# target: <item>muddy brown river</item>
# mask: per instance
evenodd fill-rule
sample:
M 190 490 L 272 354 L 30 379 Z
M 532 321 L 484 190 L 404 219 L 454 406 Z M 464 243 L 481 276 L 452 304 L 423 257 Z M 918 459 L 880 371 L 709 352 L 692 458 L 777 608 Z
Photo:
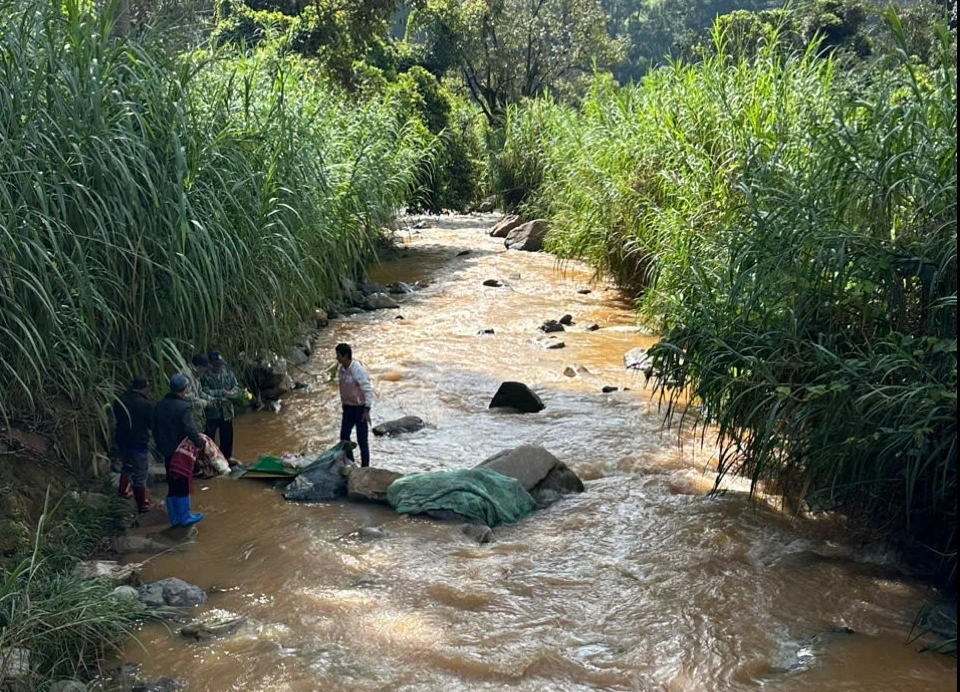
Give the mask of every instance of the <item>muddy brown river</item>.
M 338 392 L 326 377 L 337 341 L 348 341 L 371 374 L 375 389 L 374 424 L 410 414 L 428 421 L 426 430 L 392 439 L 371 438 L 372 464 L 405 472 L 468 468 L 500 450 L 526 443 L 542 444 L 583 477 L 587 489 L 511 526 L 498 527 L 493 544 L 473 544 L 455 525 L 397 515 L 387 507 L 345 503 L 310 505 L 287 504 L 278 490 L 261 481 L 220 479 L 198 483 L 193 507 L 205 513 L 197 540 L 183 551 L 154 557 L 144 578 L 179 577 L 209 590 L 209 603 L 197 610 L 244 614 L 248 622 L 233 636 L 192 644 L 161 624 L 144 627 L 123 658 L 143 663 L 145 676 L 181 677 L 190 691 L 594 691 L 708 692 L 729 690 L 930 692 L 957 689 L 957 661 L 904 644 L 920 604 L 936 594 L 898 571 L 882 551 L 848 545 L 842 525 L 832 518 L 791 519 L 749 500 L 736 478 L 725 495 L 709 497 L 711 449 L 662 431 L 657 406 L 640 377 L 624 371 L 623 353 L 652 341 L 634 329 L 630 305 L 579 265 L 558 266 L 549 255 L 508 251 L 484 233 L 496 216 L 429 218 L 432 227 L 403 234 L 406 257 L 373 270 L 375 281 L 428 281 L 427 288 L 400 298 L 401 310 L 385 310 L 334 320 L 322 334 L 312 361 L 295 377 L 311 387 L 286 398 L 279 413 L 258 412 L 239 418 L 235 456 L 249 461 L 264 453 L 325 449 L 338 439 Z M 502 380 L 522 380 L 540 394 L 547 408 L 539 414 L 519 415 L 487 410 L 489 401 Z M 535 343 L 540 323 L 572 314 L 563 349 L 546 350 Z M 354 531 L 379 526 L 385 536 L 363 541 Z M 602 385 L 629 387 L 630 391 L 601 394 Z M 570 378 L 563 371 L 576 363 L 587 371 Z M 481 285 L 489 277 L 501 280 L 499 289 Z

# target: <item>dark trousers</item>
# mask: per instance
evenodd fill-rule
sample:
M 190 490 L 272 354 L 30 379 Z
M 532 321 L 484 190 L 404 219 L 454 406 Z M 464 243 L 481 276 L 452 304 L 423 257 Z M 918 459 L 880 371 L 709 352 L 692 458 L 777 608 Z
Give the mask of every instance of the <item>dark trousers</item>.
M 234 433 L 233 420 L 211 419 L 207 419 L 206 423 L 205 434 L 216 442 L 224 455 L 228 460 L 232 458 Z M 220 436 L 219 441 L 216 440 L 216 435 L 219 430 Z
M 349 441 L 351 438 L 351 431 L 355 426 L 357 431 L 357 441 L 361 455 L 361 467 L 368 467 L 370 457 L 368 439 L 368 425 L 364 418 L 365 410 L 363 406 L 343 406 L 343 410 L 340 437 L 341 441 Z M 347 450 L 347 456 L 353 461 L 352 450 Z
M 145 449 L 132 449 L 126 448 L 121 451 L 123 462 L 121 474 L 131 476 L 131 485 L 135 488 L 142 488 L 146 487 L 149 471 L 149 466 L 150 462 L 149 451 Z
M 168 497 L 185 497 L 189 496 L 189 479 L 183 476 L 171 474 L 169 470 L 170 460 L 169 458 L 165 460 L 165 466 L 167 471 Z

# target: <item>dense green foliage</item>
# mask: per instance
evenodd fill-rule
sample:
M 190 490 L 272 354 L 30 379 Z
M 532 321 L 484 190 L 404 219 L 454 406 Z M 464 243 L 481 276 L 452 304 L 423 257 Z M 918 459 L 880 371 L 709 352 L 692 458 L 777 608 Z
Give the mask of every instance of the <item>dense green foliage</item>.
M 936 62 L 924 66 L 904 53 L 841 75 L 832 60 L 786 50 L 770 34 L 751 58 L 730 59 L 718 34 L 718 50 L 698 65 L 677 64 L 651 73 L 639 87 L 621 89 L 602 77 L 578 111 L 545 101 L 512 113 L 502 160 L 515 171 L 513 198 L 523 197 L 523 211 L 552 220 L 548 248 L 562 257 L 581 257 L 638 291 L 641 318 L 662 328 L 663 339 L 651 352 L 655 385 L 671 410 L 691 395 L 698 414 L 686 420 L 717 428 L 722 448 L 720 472 L 738 471 L 757 481 L 773 479 L 787 492 L 820 507 L 837 507 L 873 518 L 878 525 L 905 532 L 943 558 L 944 575 L 956 582 L 956 244 L 956 35 L 943 32 Z M 906 47 L 897 17 L 890 15 L 895 37 Z
M 128 517 L 129 503 L 102 496 L 93 504 L 80 496 L 67 496 L 54 507 L 47 506 L 29 545 L 21 554 L 0 565 L 0 687 L 9 682 L 12 689 L 22 689 L 16 685 L 28 684 L 30 689 L 46 689 L 45 685 L 58 679 L 83 679 L 96 672 L 96 663 L 108 652 L 122 645 L 145 615 L 136 600 L 112 596 L 113 585 L 107 583 L 82 579 L 75 571 L 76 564 L 97 548 L 104 537 L 121 528 Z M 11 655 L 14 650 L 29 651 L 29 673 L 13 675 L 17 665 Z
M 394 105 L 387 99 L 347 100 L 298 59 L 268 55 L 219 60 L 204 54 L 174 59 L 135 40 L 110 38 L 109 20 L 68 1 L 60 12 L 59 5 L 7 3 L 0 15 L 0 69 L 5 87 L 0 94 L 0 376 L 0 415 L 6 419 L 62 420 L 65 408 L 91 418 L 134 371 L 161 373 L 165 362 L 176 362 L 181 351 L 215 345 L 232 354 L 280 347 L 314 307 L 338 296 L 341 276 L 357 274 L 370 261 L 381 230 L 413 192 L 415 173 L 429 143 L 397 119 Z

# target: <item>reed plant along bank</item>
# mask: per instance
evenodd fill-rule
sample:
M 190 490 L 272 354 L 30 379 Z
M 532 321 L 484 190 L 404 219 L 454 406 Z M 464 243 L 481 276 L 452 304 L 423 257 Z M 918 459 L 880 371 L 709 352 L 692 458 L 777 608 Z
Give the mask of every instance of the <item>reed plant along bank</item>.
M 511 112 L 502 165 L 511 165 L 525 214 L 550 218 L 547 247 L 562 258 L 581 257 L 636 291 L 640 318 L 662 329 L 662 341 L 651 350 L 654 382 L 670 412 L 689 394 L 696 408 L 685 420 L 720 431 L 720 472 L 740 471 L 756 482 L 774 479 L 787 492 L 818 507 L 843 509 L 890 533 L 910 537 L 953 589 L 956 583 L 956 34 L 943 28 L 936 59 L 925 65 L 903 52 L 849 73 L 811 47 L 804 54 L 782 49 L 773 31 L 756 55 L 736 59 L 719 53 L 698 64 L 676 63 L 651 73 L 638 87 L 620 88 L 601 78 L 577 111 L 544 102 Z M 886 15 L 895 40 L 905 47 L 895 13 Z
M 429 142 L 399 121 L 389 100 L 350 101 L 318 79 L 303 60 L 268 54 L 224 59 L 205 53 L 174 57 L 138 40 L 111 37 L 110 17 L 83 3 L 0 0 L 0 259 L 0 414 L 4 420 L 39 424 L 69 415 L 91 418 L 133 372 L 149 372 L 160 378 L 164 362 L 177 362 L 181 353 L 214 345 L 231 354 L 281 347 L 305 315 L 340 292 L 339 277 L 354 274 L 371 259 L 380 229 L 405 202 Z

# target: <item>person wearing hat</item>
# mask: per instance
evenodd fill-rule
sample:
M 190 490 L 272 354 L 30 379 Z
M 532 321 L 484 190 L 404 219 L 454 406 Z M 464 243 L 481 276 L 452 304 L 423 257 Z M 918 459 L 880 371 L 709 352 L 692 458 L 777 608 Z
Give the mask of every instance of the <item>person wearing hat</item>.
M 191 361 L 190 384 L 185 395 L 192 408 L 198 428 L 204 428 L 206 423 L 206 410 L 216 403 L 203 397 L 201 389 L 201 381 L 209 369 L 209 358 L 204 354 L 195 354 Z
M 207 442 L 200 434 L 195 423 L 192 407 L 186 397 L 190 381 L 188 376 L 178 372 L 169 379 L 169 393 L 154 406 L 153 428 L 154 438 L 159 452 L 163 458 L 167 472 L 168 494 L 166 501 L 168 514 L 172 525 L 189 525 L 200 520 L 203 515 L 191 513 L 189 493 L 192 478 L 171 468 L 171 461 L 180 444 L 186 439 L 200 449 L 205 449 Z
M 122 464 L 118 493 L 121 497 L 128 498 L 132 496 L 135 500 L 139 513 L 144 513 L 154 508 L 147 495 L 146 486 L 149 470 L 149 441 L 152 424 L 154 405 L 148 397 L 148 383 L 144 377 L 135 377 L 125 392 L 113 402 L 113 411 L 116 424 L 115 440 L 120 453 Z
M 218 446 L 228 460 L 232 458 L 234 433 L 233 420 L 235 416 L 234 404 L 230 399 L 241 392 L 234 373 L 225 367 L 225 361 L 219 351 L 211 351 L 208 356 L 209 368 L 201 380 L 201 395 L 210 402 L 206 409 L 206 419 L 205 434 L 212 440 L 216 440 L 219 432 Z

